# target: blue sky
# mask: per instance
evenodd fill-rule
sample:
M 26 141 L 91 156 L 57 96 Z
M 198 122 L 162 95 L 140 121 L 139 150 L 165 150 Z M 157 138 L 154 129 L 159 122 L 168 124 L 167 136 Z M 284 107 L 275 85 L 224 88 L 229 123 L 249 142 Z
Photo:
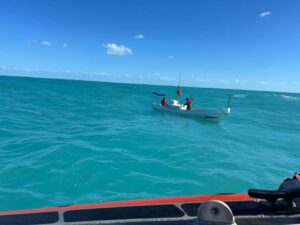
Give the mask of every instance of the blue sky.
M 189 86 L 300 92 L 300 1 L 226 0 L 111 0 L 104 1 L 86 0 L 12 0 L 8 1 L 0 0 L 0 74 L 13 75 L 122 82 L 176 85 L 179 73 L 182 74 L 182 85 Z

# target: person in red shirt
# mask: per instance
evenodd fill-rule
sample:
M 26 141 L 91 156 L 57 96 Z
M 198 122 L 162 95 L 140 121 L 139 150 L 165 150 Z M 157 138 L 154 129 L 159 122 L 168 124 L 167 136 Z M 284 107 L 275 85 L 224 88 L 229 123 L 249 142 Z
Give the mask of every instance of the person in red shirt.
M 187 110 L 191 110 L 192 99 L 190 98 L 186 98 L 186 100 L 184 104 L 185 105 L 187 106 Z
M 164 96 L 161 102 L 161 105 L 164 106 L 168 106 L 168 103 L 166 98 Z
M 180 97 L 182 94 L 182 92 L 180 88 L 178 86 L 177 92 L 176 90 L 176 94 Z

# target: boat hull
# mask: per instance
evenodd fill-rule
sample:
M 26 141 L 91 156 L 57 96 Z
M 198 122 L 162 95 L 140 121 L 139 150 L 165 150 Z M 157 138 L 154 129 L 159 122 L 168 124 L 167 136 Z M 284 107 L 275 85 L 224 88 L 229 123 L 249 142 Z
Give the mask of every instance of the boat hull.
M 230 208 L 237 224 L 295 224 L 300 223 L 300 217 L 299 212 L 289 213 L 291 214 L 283 216 L 271 213 L 261 206 L 260 200 L 254 199 L 245 194 L 219 194 L 215 195 L 207 195 L 180 197 L 138 200 L 76 205 L 57 207 L 38 209 L 0 212 L 0 225 L 42 225 L 46 224 L 55 225 L 66 225 L 70 224 L 83 225 L 101 224 L 146 225 L 193 225 L 197 224 L 199 207 L 206 202 L 212 200 L 219 200 L 225 202 Z
M 211 121 L 218 122 L 230 113 L 230 108 L 218 109 L 200 109 L 184 110 L 170 106 L 164 106 L 156 104 L 153 104 L 152 108 L 156 111 L 165 112 L 167 113 L 180 115 L 197 119 L 203 119 Z

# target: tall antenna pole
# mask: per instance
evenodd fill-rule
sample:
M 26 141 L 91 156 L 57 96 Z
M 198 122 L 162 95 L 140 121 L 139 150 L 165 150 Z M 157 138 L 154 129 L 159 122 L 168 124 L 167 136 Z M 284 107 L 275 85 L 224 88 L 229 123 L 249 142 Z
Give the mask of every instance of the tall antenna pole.
M 180 87 L 181 75 L 181 73 L 179 74 L 178 85 L 176 93 L 178 97 L 177 96 L 178 103 L 180 98 L 180 97 L 182 94 Z

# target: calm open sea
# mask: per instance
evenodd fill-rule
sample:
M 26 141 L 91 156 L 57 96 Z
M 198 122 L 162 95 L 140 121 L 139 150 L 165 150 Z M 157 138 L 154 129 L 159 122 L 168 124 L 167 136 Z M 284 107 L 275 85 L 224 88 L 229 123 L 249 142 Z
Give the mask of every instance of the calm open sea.
M 227 192 L 246 192 L 249 187 L 276 189 L 282 179 L 299 170 L 300 160 L 299 156 L 300 146 L 300 94 L 193 88 L 183 88 L 183 96 L 194 96 L 193 106 L 206 107 L 220 107 L 225 106 L 228 94 L 232 94 L 232 114 L 219 123 L 206 122 L 152 111 L 151 105 L 153 101 L 151 90 L 166 92 L 170 96 L 174 96 L 177 88 L 160 86 L 42 79 L 8 77 L 2 76 L 0 80 L 0 210 L 7 210 L 83 203 L 167 196 L 172 196 Z

